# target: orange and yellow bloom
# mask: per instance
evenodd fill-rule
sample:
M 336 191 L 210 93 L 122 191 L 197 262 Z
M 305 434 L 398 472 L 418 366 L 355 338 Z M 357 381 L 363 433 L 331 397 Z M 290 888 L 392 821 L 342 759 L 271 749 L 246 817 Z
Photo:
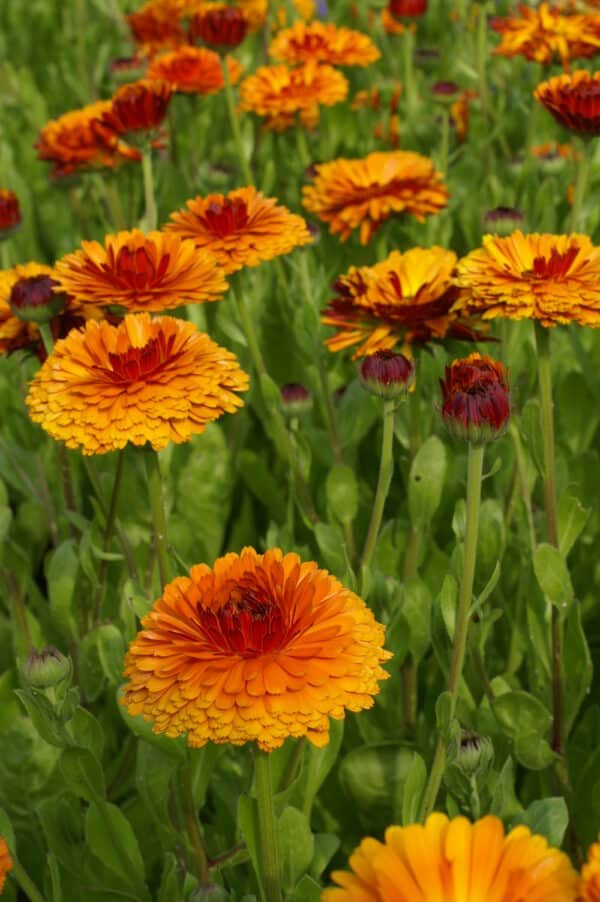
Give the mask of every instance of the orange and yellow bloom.
M 590 846 L 586 860 L 581 869 L 581 881 L 580 894 L 578 898 L 578 902 L 600 902 L 600 836 L 598 841 Z
M 10 307 L 10 299 L 13 287 L 21 280 L 41 276 L 55 277 L 53 269 L 47 265 L 32 262 L 21 264 L 7 270 L 0 270 L 0 356 L 21 349 L 33 346 L 40 340 L 39 329 L 34 323 L 26 322 L 15 315 Z
M 3 891 L 7 875 L 13 868 L 13 864 L 9 849 L 5 839 L 0 836 L 0 895 Z
M 156 132 L 164 120 L 172 94 L 172 86 L 167 82 L 147 78 L 122 85 L 114 95 L 102 117 L 102 123 L 117 135 L 126 136 L 128 140 L 137 140 L 140 136 L 145 137 Z
M 572 132 L 586 136 L 600 136 L 600 71 L 592 74 L 585 70 L 579 70 L 570 74 L 564 74 L 543 82 L 536 88 L 534 95 L 560 125 Z
M 308 24 L 298 20 L 293 26 L 278 33 L 270 45 L 269 54 L 276 59 L 289 63 L 299 63 L 311 60 L 336 66 L 366 66 L 380 58 L 380 53 L 368 35 L 355 30 L 316 20 Z
M 186 46 L 177 50 L 155 57 L 148 67 L 148 78 L 168 82 L 174 92 L 207 95 L 218 92 L 225 87 L 223 72 L 219 55 L 210 49 Z M 230 79 L 233 85 L 239 80 L 242 70 L 241 64 L 232 57 L 227 57 L 227 63 Z
M 492 28 L 502 35 L 502 39 L 494 53 L 510 57 L 520 55 L 531 61 L 547 64 L 559 59 L 565 66 L 573 59 L 593 56 L 600 51 L 600 34 L 589 16 L 581 15 L 564 15 L 557 9 L 552 7 L 547 3 L 541 3 L 538 8 L 532 8 L 524 4 L 519 5 L 520 17 L 497 18 L 492 21 Z

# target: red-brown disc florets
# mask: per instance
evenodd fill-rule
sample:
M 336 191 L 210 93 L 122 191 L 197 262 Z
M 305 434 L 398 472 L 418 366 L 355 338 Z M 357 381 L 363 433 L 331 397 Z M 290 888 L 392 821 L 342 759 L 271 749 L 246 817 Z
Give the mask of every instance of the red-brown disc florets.
M 190 24 L 190 39 L 195 40 L 200 40 L 208 46 L 217 49 L 229 49 L 239 46 L 245 38 L 248 28 L 248 22 L 242 11 L 235 7 L 219 7 L 212 9 L 208 9 L 195 15 Z
M 21 221 L 21 216 L 18 198 L 14 192 L 4 189 L 0 189 L 0 240 L 6 237 L 10 234 L 17 228 Z
M 507 428 L 510 415 L 510 393 L 506 371 L 502 364 L 488 357 L 475 353 L 464 359 L 455 361 L 445 369 L 445 378 L 440 380 L 443 398 L 441 413 L 446 426 L 455 437 L 466 440 L 475 445 L 484 444 L 500 436 Z

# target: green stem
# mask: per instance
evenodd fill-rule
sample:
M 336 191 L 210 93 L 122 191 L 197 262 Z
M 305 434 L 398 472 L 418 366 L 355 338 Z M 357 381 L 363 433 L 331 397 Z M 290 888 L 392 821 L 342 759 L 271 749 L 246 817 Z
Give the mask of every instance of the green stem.
M 414 733 L 416 725 L 418 698 L 417 664 L 409 652 L 401 666 L 400 672 L 402 687 L 402 707 L 403 729 L 405 735 L 410 736 Z M 404 582 L 406 583 L 418 576 L 418 560 L 421 541 L 421 534 L 415 527 L 411 525 L 408 536 L 404 561 Z
M 410 27 L 407 27 L 402 37 L 403 55 L 403 79 L 406 102 L 406 115 L 408 119 L 412 116 L 414 109 L 414 36 Z
M 39 323 L 38 326 L 45 352 L 48 357 L 51 355 L 54 349 L 54 341 L 50 327 L 48 323 Z
M 585 227 L 582 221 L 582 207 L 589 176 L 590 163 L 587 145 L 586 141 L 580 141 L 575 145 L 579 152 L 579 156 L 576 165 L 576 176 L 573 203 L 571 214 L 571 231 L 575 232 Z
M 473 446 L 470 442 L 468 457 L 466 520 L 463 567 L 454 637 L 453 650 L 447 690 L 450 698 L 450 721 L 455 717 L 459 686 L 462 675 L 468 636 L 469 614 L 472 599 L 477 547 L 479 522 L 484 446 Z M 423 799 L 420 819 L 424 821 L 434 808 L 443 775 L 446 758 L 446 737 L 439 734 L 433 762 Z
M 157 214 L 154 190 L 153 170 L 152 161 L 152 152 L 149 146 L 142 151 L 142 167 L 145 207 L 145 219 L 146 231 L 150 232 L 157 228 Z
M 126 562 L 129 577 L 135 581 L 139 581 L 139 576 L 133 552 L 130 544 L 125 533 L 117 521 L 115 528 Z M 105 502 L 103 496 L 99 477 L 92 458 L 84 457 L 84 466 L 102 512 L 106 518 L 108 514 Z
M 222 57 L 221 62 L 225 86 L 226 102 L 236 150 L 245 184 L 250 187 L 254 182 L 247 157 L 245 153 L 242 140 L 239 120 L 235 106 L 235 101 L 228 67 L 226 58 Z
M 11 268 L 9 248 L 9 241 L 5 239 L 0 241 L 0 264 L 2 270 L 7 270 Z
M 441 112 L 441 125 L 440 148 L 440 171 L 445 174 L 448 166 L 449 146 L 450 122 L 450 113 L 448 109 L 444 108 Z
M 375 546 L 381 523 L 383 512 L 393 473 L 393 451 L 394 419 L 396 400 L 385 400 L 383 406 L 383 432 L 378 481 L 368 532 L 361 559 L 361 570 L 368 569 Z
M 255 777 L 261 852 L 260 859 L 262 881 L 264 892 L 265 902 L 281 902 L 281 896 L 276 836 L 275 831 L 275 817 L 273 801 L 271 773 L 271 762 L 269 753 L 257 750 L 255 756 Z
M 149 490 L 156 548 L 161 586 L 163 590 L 170 578 L 170 562 L 168 550 L 167 529 L 163 498 L 162 483 L 158 454 L 148 445 L 146 450 L 146 458 Z
M 16 857 L 12 857 L 12 873 L 16 881 L 27 896 L 31 902 L 45 902 L 44 896 L 40 892 Z
M 477 33 L 477 67 L 479 86 L 479 94 L 482 114 L 486 120 L 489 116 L 489 98 L 487 80 L 487 73 L 486 66 L 489 54 L 487 48 L 487 4 L 482 2 L 479 6 L 479 11 Z
M 299 120 L 296 124 L 296 138 L 298 154 L 303 169 L 307 169 L 311 163 L 311 157 L 309 151 L 304 128 L 301 122 Z
M 108 553 L 115 525 L 116 517 L 118 495 L 122 480 L 124 457 L 124 451 L 123 449 L 118 452 L 116 469 L 112 491 L 108 511 L 106 518 L 102 549 L 104 553 Z M 108 561 L 103 557 L 100 562 L 98 578 L 93 607 L 93 623 L 97 624 L 99 620 L 101 603 L 104 590 L 104 586 Z
M 192 773 L 189 749 L 186 749 L 186 762 L 181 766 L 182 792 L 182 806 L 187 831 L 194 857 L 196 874 L 201 885 L 207 885 L 209 881 L 209 867 L 208 856 L 200 830 L 197 811 L 193 793 Z

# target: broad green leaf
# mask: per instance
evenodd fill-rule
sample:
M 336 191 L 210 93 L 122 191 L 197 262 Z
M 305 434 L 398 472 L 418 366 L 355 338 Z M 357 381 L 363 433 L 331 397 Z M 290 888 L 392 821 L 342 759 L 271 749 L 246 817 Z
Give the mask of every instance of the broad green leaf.
M 310 874 L 315 880 L 319 879 L 340 846 L 341 842 L 338 836 L 328 833 L 318 833 L 314 835 L 314 852 L 312 861 L 310 865 Z
M 350 522 L 356 517 L 358 509 L 358 483 L 353 469 L 347 465 L 337 464 L 328 472 L 326 483 L 326 494 L 328 506 L 334 517 L 342 523 Z
M 432 518 L 440 504 L 445 479 L 447 463 L 445 446 L 440 439 L 435 436 L 430 436 L 423 444 L 417 453 L 412 463 L 409 476 L 409 506 L 411 521 L 417 529 L 427 529 Z
M 574 594 L 569 573 L 565 559 L 557 548 L 547 543 L 542 543 L 535 549 L 533 562 L 535 575 L 542 592 L 546 595 L 552 604 L 562 610 L 566 610 L 574 598 Z
M 123 662 L 126 649 L 121 632 L 114 624 L 105 623 L 96 629 L 95 635 L 99 658 L 104 673 L 109 683 L 114 686 L 119 684 L 123 677 Z
M 41 738 L 52 745 L 62 748 L 67 744 L 68 740 L 62 720 L 57 714 L 55 709 L 43 692 L 35 689 L 16 689 L 15 693 L 23 704 Z
M 510 738 L 515 739 L 521 734 L 525 735 L 536 734 L 541 737 L 545 735 L 549 729 L 552 721 L 551 715 L 542 702 L 532 695 L 522 690 L 515 690 L 500 695 L 493 701 L 493 711 L 499 723 Z
M 322 887 L 316 882 L 312 876 L 305 874 L 296 886 L 289 898 L 289 902 L 316 902 L 320 902 L 322 894 Z
M 92 802 L 88 810 L 85 823 L 87 845 L 91 851 L 105 866 L 118 875 L 136 891 L 136 898 L 150 900 L 145 886 L 144 864 L 136 837 L 130 823 L 120 809 L 114 804 L 102 801 Z
M 401 824 L 406 825 L 417 822 L 422 798 L 425 787 L 427 776 L 427 770 L 424 762 L 421 756 L 415 752 L 412 763 L 407 774 L 402 798 L 401 813 Z
M 59 545 L 56 550 L 49 555 L 46 561 L 45 570 L 50 605 L 56 624 L 66 633 L 72 637 L 77 635 L 76 621 L 74 614 L 74 598 L 79 566 L 78 558 L 73 541 L 69 540 Z
M 593 677 L 593 666 L 590 651 L 582 624 L 580 603 L 574 602 L 567 616 L 563 650 L 564 670 L 564 683 L 565 715 L 567 735 L 589 690 Z
M 296 808 L 289 806 L 284 809 L 277 822 L 276 829 L 277 842 L 279 854 L 279 862 L 282 885 L 285 892 L 292 892 L 296 884 L 307 871 L 312 860 L 314 852 L 314 841 L 308 818 L 303 812 Z
M 258 884 L 261 886 L 261 864 L 260 831 L 257 800 L 246 794 L 242 794 L 239 798 L 237 813 L 237 821 L 248 850 L 251 859 Z
M 105 784 L 103 770 L 98 760 L 90 750 L 86 748 L 73 746 L 63 751 L 59 763 L 62 776 L 65 783 L 73 794 L 89 802 L 103 799 L 105 795 Z
M 591 508 L 585 508 L 576 497 L 566 493 L 561 496 L 558 505 L 558 526 L 560 539 L 559 548 L 561 555 L 566 559 L 569 553 L 586 524 L 591 514 Z
M 349 803 L 353 806 L 364 828 L 368 825 L 371 832 L 377 832 L 393 822 L 395 811 L 401 811 L 405 785 L 412 768 L 415 754 L 412 748 L 407 744 L 388 742 L 362 746 L 354 749 L 342 759 L 338 772 L 339 779 Z
M 511 828 L 519 824 L 527 825 L 533 834 L 544 836 L 551 847 L 560 848 L 568 825 L 569 816 L 565 800 L 561 797 L 539 799 L 530 804 L 526 810 L 514 818 L 511 824 Z

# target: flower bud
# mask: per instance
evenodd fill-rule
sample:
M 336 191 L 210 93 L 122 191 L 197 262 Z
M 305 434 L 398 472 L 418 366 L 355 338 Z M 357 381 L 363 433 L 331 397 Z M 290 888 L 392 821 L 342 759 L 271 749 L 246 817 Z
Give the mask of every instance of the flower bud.
M 248 26 L 248 22 L 242 11 L 234 7 L 219 7 L 195 14 L 190 25 L 190 37 L 192 41 L 198 39 L 208 46 L 218 51 L 227 51 L 240 45 L 245 38 Z
M 484 218 L 484 232 L 505 236 L 512 234 L 515 230 L 522 228 L 524 221 L 524 213 L 520 210 L 513 208 L 500 206 L 485 212 Z
M 165 81 L 145 79 L 121 85 L 113 96 L 110 109 L 102 116 L 102 124 L 107 126 L 118 135 L 125 135 L 128 141 L 135 143 L 137 141 L 144 142 L 158 130 L 165 118 L 172 94 L 172 87 Z
M 17 317 L 22 320 L 39 324 L 46 323 L 63 310 L 67 302 L 67 295 L 63 292 L 55 292 L 55 288 L 59 283 L 49 276 L 44 274 L 21 279 L 14 284 L 11 291 L 9 302 L 12 313 Z
M 493 759 L 493 746 L 490 739 L 471 731 L 463 731 L 460 738 L 456 752 L 456 763 L 467 777 L 487 773 Z
M 290 383 L 281 387 L 281 400 L 284 413 L 291 418 L 301 416 L 307 413 L 312 409 L 313 401 L 311 394 L 303 385 L 296 383 Z
M 388 400 L 402 397 L 407 394 L 413 384 L 415 368 L 414 362 L 402 355 L 389 350 L 378 350 L 373 354 L 365 357 L 360 366 L 359 373 L 363 387 L 370 393 Z
M 388 7 L 389 12 L 394 16 L 399 17 L 417 17 L 423 15 L 427 10 L 427 0 L 389 0 Z
M 474 445 L 481 445 L 491 441 L 503 434 L 508 425 L 510 414 L 510 392 L 506 373 L 502 364 L 488 357 L 475 353 L 462 360 L 457 360 L 445 368 L 445 378 L 440 380 L 443 398 L 441 412 L 443 420 L 450 433 L 457 438 L 468 441 Z
M 56 686 L 65 680 L 71 673 L 71 661 L 53 646 L 49 646 L 42 650 L 33 649 L 26 660 L 22 667 L 22 674 L 27 684 L 32 688 L 41 689 Z
M 0 189 L 0 240 L 7 238 L 16 230 L 21 221 L 21 216 L 18 198 L 14 192 L 6 189 Z
M 460 93 L 460 87 L 457 83 L 450 81 L 437 81 L 432 87 L 432 94 L 434 99 L 442 105 L 450 105 L 456 100 L 457 100 Z

